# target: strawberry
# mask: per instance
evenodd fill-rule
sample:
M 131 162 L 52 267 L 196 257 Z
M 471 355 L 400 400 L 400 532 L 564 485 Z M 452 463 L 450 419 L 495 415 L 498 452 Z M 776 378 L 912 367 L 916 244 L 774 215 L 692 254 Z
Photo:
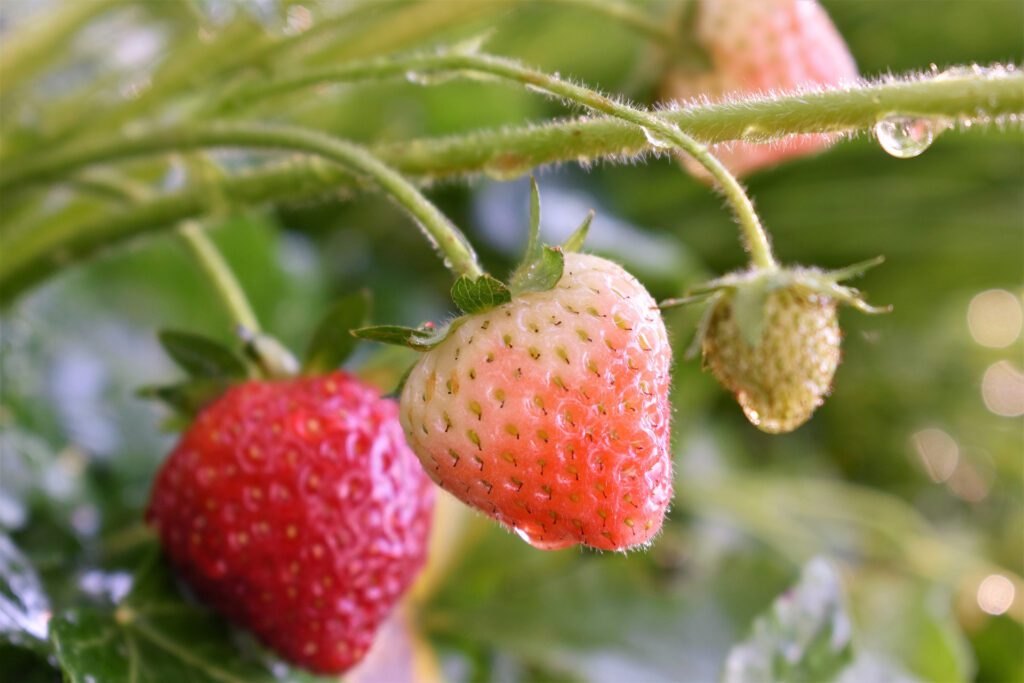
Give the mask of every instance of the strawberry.
M 710 68 L 700 72 L 681 67 L 670 72 L 663 87 L 665 98 L 679 101 L 705 97 L 713 100 L 765 93 L 782 93 L 823 86 L 832 86 L 855 81 L 858 77 L 856 65 L 843 39 L 822 7 L 814 0 L 700 0 L 694 8 L 693 36 L 706 55 Z M 835 136 L 808 133 L 772 143 L 737 142 L 713 145 L 711 150 L 733 173 L 743 174 L 821 150 L 834 142 Z M 687 157 L 683 160 L 686 168 L 699 177 L 710 178 L 704 169 Z
M 764 302 L 764 328 L 757 344 L 746 343 L 735 316 L 731 296 L 724 296 L 714 303 L 707 330 L 702 341 L 702 349 L 706 363 L 720 383 L 734 394 L 750 422 L 767 432 L 776 433 L 791 431 L 806 422 L 828 393 L 840 359 L 840 335 L 835 300 L 796 288 L 787 288 L 772 292 Z
M 668 397 L 671 352 L 665 328 L 655 303 L 641 284 L 618 265 L 593 255 L 564 254 L 564 270 L 553 289 L 523 293 L 494 308 L 460 319 L 460 324 L 414 366 L 401 394 L 400 416 L 408 442 L 433 480 L 458 498 L 515 530 L 523 539 L 538 548 L 555 549 L 580 543 L 600 549 L 620 550 L 647 543 L 659 530 L 672 494 L 669 442 L 670 412 Z
M 837 313 L 837 304 L 844 303 L 869 313 L 885 312 L 867 304 L 856 290 L 837 284 L 841 280 L 857 275 L 881 261 L 877 259 L 830 272 L 807 268 L 757 268 L 717 279 L 698 288 L 697 296 L 662 302 L 662 308 L 709 298 L 710 303 L 696 341 L 703 352 L 704 362 L 721 384 L 734 394 L 749 421 L 763 431 L 771 433 L 790 432 L 805 423 L 828 394 L 841 357 L 840 349 L 841 335 Z
M 200 412 L 158 473 L 146 518 L 155 529 L 171 562 L 197 595 L 236 623 L 252 630 L 263 642 L 289 660 L 318 673 L 342 673 L 361 659 L 378 629 L 423 566 L 433 504 L 433 488 L 404 442 L 394 402 L 380 398 L 377 391 L 342 371 L 320 376 L 237 384 Z

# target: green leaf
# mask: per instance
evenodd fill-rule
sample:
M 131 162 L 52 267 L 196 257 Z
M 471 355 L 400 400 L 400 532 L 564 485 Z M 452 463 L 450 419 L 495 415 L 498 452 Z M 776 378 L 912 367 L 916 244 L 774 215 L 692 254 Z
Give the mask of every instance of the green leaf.
M 595 216 L 595 211 L 591 209 L 582 223 L 566 240 L 562 246 L 563 250 L 567 253 L 577 252 L 581 249 L 586 239 L 591 224 Z
M 47 620 L 50 612 L 49 601 L 34 567 L 6 534 L 0 534 L 0 641 L 41 652 L 47 651 Z
M 368 291 L 363 290 L 342 298 L 332 307 L 319 324 L 307 349 L 302 369 L 305 374 L 313 374 L 330 371 L 340 366 L 355 348 L 356 340 L 350 333 L 353 329 L 361 327 L 365 324 L 369 314 L 370 296 Z
M 204 408 L 219 397 L 231 386 L 232 382 L 226 378 L 211 377 L 191 379 L 180 383 L 170 385 L 146 386 L 137 390 L 137 395 L 143 398 L 156 399 L 166 404 L 176 412 L 189 417 L 193 417 Z
M 426 351 L 441 343 L 448 335 L 457 321 L 436 328 L 430 327 L 411 328 L 402 326 L 389 325 L 365 327 L 352 330 L 351 334 L 358 338 L 376 342 L 408 347 L 420 351 Z
M 838 576 L 835 571 L 825 560 L 818 558 L 805 565 L 797 584 L 777 598 L 768 613 L 756 619 L 750 637 L 732 649 L 725 664 L 724 683 L 746 683 L 777 681 L 819 683 L 834 680 L 853 660 L 852 628 L 844 603 Z
M 246 366 L 242 359 L 226 346 L 217 341 L 189 332 L 165 330 L 158 334 L 161 344 L 169 355 L 185 372 L 194 377 L 244 377 L 247 373 Z
M 464 275 L 458 278 L 451 289 L 451 297 L 460 310 L 467 314 L 473 314 L 486 311 L 511 301 L 511 292 L 503 283 L 489 275 L 485 274 L 474 279 Z
M 132 681 L 138 683 L 160 683 L 168 681 L 189 681 L 195 683 L 258 683 L 285 680 L 320 680 L 301 674 L 276 672 L 284 667 L 255 647 L 242 648 L 227 623 L 202 607 L 185 601 L 175 586 L 173 577 L 157 553 L 153 551 L 136 573 L 132 592 L 113 609 L 86 608 L 68 611 L 51 621 L 51 638 L 58 662 L 67 680 L 76 683 L 88 681 Z

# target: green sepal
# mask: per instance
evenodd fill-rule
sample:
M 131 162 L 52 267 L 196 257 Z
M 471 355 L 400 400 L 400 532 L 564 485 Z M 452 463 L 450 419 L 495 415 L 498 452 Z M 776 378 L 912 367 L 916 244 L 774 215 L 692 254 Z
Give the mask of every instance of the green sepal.
M 710 326 L 712 318 L 719 301 L 723 295 L 721 292 L 714 292 L 710 294 L 702 296 L 701 301 L 707 300 L 707 306 L 699 319 L 696 333 L 684 354 L 685 360 L 692 360 L 701 352 L 704 339 Z
M 351 334 L 356 338 L 382 343 L 403 346 L 419 351 L 427 351 L 444 341 L 452 330 L 457 320 L 451 323 L 440 327 L 424 326 L 414 328 L 392 325 L 373 326 L 360 328 L 352 330 Z
M 169 385 L 154 385 L 141 387 L 136 392 L 139 397 L 161 401 L 173 410 L 177 414 L 191 418 L 196 416 L 200 411 L 224 393 L 232 384 L 230 378 L 224 377 L 207 377 L 187 380 L 183 382 Z
M 368 318 L 370 306 L 370 293 L 364 289 L 342 298 L 334 304 L 321 321 L 312 337 L 305 354 L 302 369 L 303 374 L 314 374 L 328 372 L 342 365 L 355 348 L 357 341 L 349 332 L 354 329 L 364 326 Z
M 512 294 L 517 295 L 528 292 L 539 292 L 551 290 L 562 277 L 564 266 L 564 255 L 561 248 L 548 246 L 541 243 L 539 235 L 540 221 L 540 200 L 538 186 L 535 179 L 531 177 L 530 219 L 528 243 L 523 259 L 511 275 L 509 281 L 509 288 Z
M 451 289 L 451 297 L 460 310 L 467 314 L 474 314 L 486 311 L 511 301 L 512 294 L 508 287 L 492 276 L 485 274 L 475 278 L 463 275 L 457 279 Z
M 717 291 L 707 291 L 685 295 L 681 297 L 666 299 L 658 303 L 658 308 L 662 310 L 668 310 L 674 308 L 686 306 L 704 302 L 714 295 Z
M 771 282 L 762 279 L 753 281 L 744 286 L 737 287 L 731 294 L 731 302 L 732 313 L 743 340 L 749 347 L 758 347 L 761 342 L 766 321 L 766 302 L 770 294 L 776 289 Z
M 879 256 L 838 269 L 824 272 L 825 276 L 835 282 L 841 281 L 861 276 L 869 270 L 885 262 L 885 258 L 882 254 Z
M 823 293 L 864 313 L 873 315 L 890 313 L 893 309 L 893 305 L 879 306 L 873 306 L 865 301 L 862 293 L 855 289 L 840 285 L 834 282 L 829 282 L 818 290 Z
M 590 226 L 596 214 L 594 210 L 590 210 L 581 224 L 566 240 L 562 246 L 563 251 L 567 253 L 578 252 L 582 247 L 588 234 Z
M 539 192 L 539 187 L 534 176 L 531 175 L 530 180 L 531 185 L 530 192 L 529 233 L 527 249 L 524 257 L 524 261 L 531 261 L 538 257 L 541 247 L 539 236 L 540 228 L 540 216 L 541 208 Z
M 221 378 L 244 377 L 248 374 L 244 361 L 228 347 L 215 340 L 189 332 L 170 330 L 163 330 L 158 333 L 159 342 L 171 358 L 190 376 L 198 378 L 221 377 Z
M 529 292 L 542 292 L 552 290 L 562 277 L 564 270 L 564 255 L 560 247 L 552 247 L 544 245 L 540 250 L 537 257 L 530 261 L 524 261 L 516 270 L 510 280 L 510 288 L 512 293 L 517 295 Z

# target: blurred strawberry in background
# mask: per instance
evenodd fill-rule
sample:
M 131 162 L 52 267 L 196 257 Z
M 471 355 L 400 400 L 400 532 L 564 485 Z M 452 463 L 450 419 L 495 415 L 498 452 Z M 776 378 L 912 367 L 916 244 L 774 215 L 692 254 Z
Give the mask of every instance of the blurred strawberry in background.
M 679 103 L 695 100 L 727 101 L 732 98 L 796 91 L 853 82 L 858 78 L 857 67 L 846 43 L 823 8 L 814 0 L 700 0 L 687 8 L 688 15 L 684 19 L 689 33 L 683 39 L 694 43 L 685 50 L 702 50 L 705 64 L 682 64 L 671 69 L 662 85 L 662 98 Z M 741 175 L 822 150 L 835 141 L 836 135 L 807 134 L 768 143 L 732 142 L 712 146 L 713 153 L 735 174 Z M 703 179 L 710 178 L 705 170 L 687 157 L 682 161 L 689 172 Z M 747 133 L 754 140 L 768 131 L 755 129 Z

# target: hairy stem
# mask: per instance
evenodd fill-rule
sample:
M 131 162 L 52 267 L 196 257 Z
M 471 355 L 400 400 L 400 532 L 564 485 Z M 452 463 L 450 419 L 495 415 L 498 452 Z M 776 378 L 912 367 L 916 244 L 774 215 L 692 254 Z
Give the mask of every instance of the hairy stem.
M 1019 71 L 996 77 L 981 75 L 911 79 L 774 98 L 757 98 L 661 113 L 707 144 L 742 138 L 752 127 L 764 132 L 759 141 L 791 134 L 864 130 L 891 113 L 979 122 L 1024 114 L 1024 74 Z M 658 149 L 632 124 L 604 117 L 393 143 L 372 150 L 385 164 L 422 181 L 481 173 L 503 179 L 521 176 L 542 165 L 567 161 L 622 160 Z M 7 301 L 66 264 L 143 233 L 167 227 L 187 218 L 200 216 L 212 209 L 207 191 L 189 187 L 92 220 L 49 221 L 28 232 L 15 234 L 3 227 L 4 258 L 0 260 L 0 301 Z M 0 166 L 0 187 L 4 192 L 70 177 L 83 167 L 138 155 L 205 146 L 218 136 L 216 125 L 197 128 L 155 128 L 124 137 L 96 139 Z M 220 180 L 218 191 L 234 205 L 251 205 L 307 198 L 359 182 L 357 176 L 334 164 L 308 158 L 279 163 Z
M 313 84 L 366 77 L 375 78 L 402 73 L 421 79 L 431 74 L 482 74 L 518 83 L 553 97 L 562 98 L 639 126 L 651 142 L 660 146 L 673 146 L 691 156 L 709 172 L 730 205 L 742 230 L 754 264 L 763 268 L 775 268 L 776 264 L 767 235 L 748 195 L 733 174 L 698 141 L 661 116 L 632 107 L 593 90 L 524 66 L 512 60 L 481 54 L 446 53 L 374 60 L 360 64 L 351 64 L 339 69 L 317 71 L 281 79 L 263 88 L 262 92 L 285 92 Z
M 260 333 L 259 322 L 240 284 L 222 255 L 197 221 L 189 220 L 179 225 L 178 232 L 186 246 L 210 281 L 232 319 L 239 326 L 252 333 Z
M 1024 71 L 997 78 L 982 76 L 911 79 L 776 97 L 757 97 L 694 106 L 659 113 L 666 120 L 676 124 L 705 144 L 750 138 L 752 129 L 757 131 L 756 141 L 765 142 L 796 134 L 849 132 L 869 129 L 879 120 L 893 114 L 985 123 L 1003 117 L 1024 115 Z M 380 145 L 371 150 L 379 159 L 403 174 L 426 181 L 482 173 L 504 180 L 521 176 L 540 166 L 560 162 L 631 158 L 657 149 L 637 127 L 613 118 L 598 118 L 558 121 L 544 125 L 488 130 L 440 138 L 416 139 Z M 206 127 L 152 127 L 128 135 L 97 137 L 55 150 L 7 160 L 0 168 L 0 191 L 55 181 L 84 166 L 114 161 L 120 158 L 195 146 Z M 370 63 L 330 71 L 335 81 L 372 79 Z M 284 81 L 271 81 L 265 86 L 236 94 L 241 103 L 283 92 Z M 310 75 L 301 79 L 286 79 L 292 89 L 319 83 Z M 376 77 L 404 75 L 406 70 L 394 68 L 387 75 L 375 65 Z
M 634 108 L 589 89 L 523 66 L 514 61 L 486 55 L 451 52 L 439 54 L 380 59 L 285 77 L 235 94 L 238 101 L 249 102 L 265 97 L 288 92 L 314 84 L 352 81 L 403 74 L 417 81 L 429 83 L 432 75 L 484 74 L 519 83 L 553 96 L 569 100 L 642 127 L 648 140 L 655 145 L 674 146 L 693 157 L 710 173 L 731 206 L 741 227 L 754 265 L 764 268 L 776 267 L 769 240 L 750 199 L 738 181 L 703 145 L 680 129 L 667 115 L 657 115 Z M 752 131 L 759 136 L 764 127 L 759 123 L 744 128 L 740 136 L 749 137 Z
M 657 115 L 629 106 L 588 88 L 577 85 L 548 74 L 522 66 L 514 61 L 486 55 L 456 55 L 444 55 L 439 59 L 451 61 L 436 68 L 441 71 L 467 70 L 488 74 L 526 85 L 552 96 L 564 98 L 599 112 L 611 115 L 642 127 L 647 137 L 656 144 L 671 145 L 690 155 L 706 169 L 718 183 L 721 190 L 732 208 L 745 236 L 754 264 L 766 268 L 776 267 L 767 235 L 750 199 L 736 178 L 708 151 L 707 147 L 682 131 L 676 124 L 669 122 Z
M 97 156 L 110 160 L 128 158 L 163 151 L 229 147 L 285 149 L 318 155 L 367 177 L 388 194 L 413 217 L 431 242 L 445 257 L 445 264 L 457 275 L 465 274 L 475 277 L 482 273 L 472 247 L 458 228 L 445 216 L 411 183 L 362 147 L 337 138 L 306 129 L 291 126 L 238 123 L 224 123 L 196 127 L 176 133 L 155 134 L 151 131 L 121 138 L 114 147 L 94 146 L 83 155 L 67 159 L 62 165 L 66 170 L 83 167 Z M 0 267 L 0 281 L 26 254 L 39 255 L 37 249 L 47 241 L 37 232 L 28 236 L 28 245 L 16 244 Z

